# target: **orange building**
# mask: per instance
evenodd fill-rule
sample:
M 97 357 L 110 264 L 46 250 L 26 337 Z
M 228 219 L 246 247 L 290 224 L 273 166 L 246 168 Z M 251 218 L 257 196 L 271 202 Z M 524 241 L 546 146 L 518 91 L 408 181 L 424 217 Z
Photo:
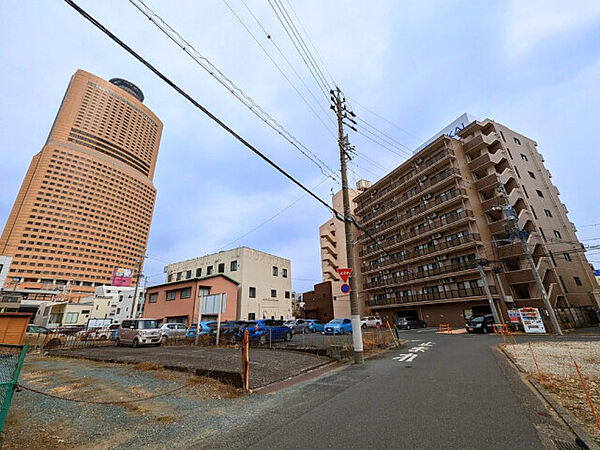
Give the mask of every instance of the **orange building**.
M 115 267 L 133 268 L 146 249 L 156 195 L 153 178 L 163 124 L 142 102 L 145 97 L 139 88 L 126 80 L 113 79 L 109 82 L 79 69 L 72 77 L 45 145 L 33 158 L 0 239 L 0 254 L 14 258 L 7 278 L 13 282 L 18 281 L 20 288 L 62 287 L 68 296 L 92 292 L 95 285 L 111 284 L 111 276 Z

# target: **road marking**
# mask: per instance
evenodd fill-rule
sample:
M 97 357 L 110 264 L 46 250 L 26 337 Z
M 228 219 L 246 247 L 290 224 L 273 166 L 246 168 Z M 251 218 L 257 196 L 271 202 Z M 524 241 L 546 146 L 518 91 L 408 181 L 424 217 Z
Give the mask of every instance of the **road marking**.
M 402 353 L 398 356 L 391 358 L 394 360 L 400 362 L 411 362 L 415 360 L 420 354 L 425 352 L 431 348 L 434 344 L 434 342 L 429 341 L 427 342 L 422 342 L 422 343 L 410 348 L 407 353 Z M 419 341 L 411 340 L 412 341 L 418 342 Z
M 398 361 L 399 362 L 410 362 L 414 360 L 418 355 L 419 354 L 411 353 L 403 353 L 405 354 L 401 354 L 398 356 L 391 359 L 393 359 Z

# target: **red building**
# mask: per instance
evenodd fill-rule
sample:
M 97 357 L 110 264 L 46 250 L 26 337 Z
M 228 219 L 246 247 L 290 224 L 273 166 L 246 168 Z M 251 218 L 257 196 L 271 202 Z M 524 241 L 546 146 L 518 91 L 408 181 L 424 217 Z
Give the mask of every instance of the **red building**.
M 167 283 L 150 287 L 146 291 L 143 317 L 158 319 L 166 323 L 182 323 L 188 325 L 198 320 L 199 310 L 202 307 L 201 321 L 216 320 L 218 316 L 219 304 L 221 304 L 221 320 L 235 320 L 238 316 L 238 283 L 227 276 L 219 274 L 209 277 L 191 279 Z

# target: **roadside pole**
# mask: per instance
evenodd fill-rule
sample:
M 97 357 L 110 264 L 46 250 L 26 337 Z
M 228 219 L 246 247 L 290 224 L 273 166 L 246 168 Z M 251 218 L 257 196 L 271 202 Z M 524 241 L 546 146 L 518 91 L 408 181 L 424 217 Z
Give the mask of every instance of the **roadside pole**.
M 501 281 L 499 273 L 500 273 L 501 269 L 498 267 L 493 267 L 492 269 L 495 275 L 496 281 L 501 293 L 502 299 L 506 308 L 508 309 L 508 303 L 506 293 L 504 289 L 504 287 Z M 502 323 L 505 323 L 504 318 L 501 314 Z
M 480 261 L 477 261 L 476 264 L 478 270 L 481 278 L 486 296 L 491 310 L 494 318 L 494 322 L 500 324 L 500 318 L 497 311 L 490 291 L 483 267 Z
M 196 332 L 195 341 L 195 345 L 197 346 L 199 342 L 199 335 L 201 328 L 202 309 L 203 307 L 203 295 L 199 295 L 198 309 L 197 328 Z
M 337 87 L 335 91 L 330 91 L 332 100 L 334 104 L 333 108 L 337 115 L 338 129 L 338 141 L 340 156 L 342 187 L 343 209 L 344 215 L 343 219 L 344 223 L 346 246 L 347 267 L 352 270 L 349 280 L 350 290 L 350 299 L 353 343 L 355 363 L 360 364 L 364 363 L 362 334 L 356 282 L 356 271 L 353 252 L 352 223 L 348 187 L 346 160 L 348 154 L 352 149 L 344 134 L 343 119 L 347 117 L 345 103 L 340 90 Z
M 220 332 L 221 320 L 221 316 L 222 304 L 223 296 L 222 292 L 219 296 L 219 305 L 217 321 L 216 346 L 217 345 L 219 344 Z
M 137 307 L 137 294 L 143 265 L 145 257 L 145 254 L 143 254 L 138 261 L 136 265 L 136 282 L 133 299 L 132 300 L 132 308 L 130 318 L 136 319 L 135 318 L 135 312 L 134 307 Z

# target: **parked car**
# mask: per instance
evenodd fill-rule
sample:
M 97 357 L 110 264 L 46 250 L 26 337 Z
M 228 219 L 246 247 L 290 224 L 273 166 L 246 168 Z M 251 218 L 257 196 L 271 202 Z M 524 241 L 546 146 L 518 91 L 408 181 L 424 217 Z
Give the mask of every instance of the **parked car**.
M 31 348 L 36 347 L 53 348 L 62 345 L 65 341 L 65 336 L 61 334 L 55 333 L 51 330 L 42 326 L 28 325 L 25 334 L 23 343 Z
M 309 331 L 313 333 L 318 332 L 323 332 L 324 330 L 324 324 L 320 321 L 316 319 L 304 319 L 309 322 L 308 327 Z
M 416 328 L 424 328 L 428 326 L 425 321 L 416 318 L 410 317 L 399 317 L 396 322 L 397 329 L 404 329 L 408 330 Z
M 291 328 L 285 326 L 282 320 L 264 319 L 263 320 L 249 321 L 242 325 L 238 333 L 238 337 L 241 338 L 243 332 L 247 329 L 249 333 L 249 339 L 262 345 L 266 344 L 268 342 L 283 340 L 290 341 L 293 336 Z
M 161 338 L 163 343 L 167 341 L 170 338 L 185 337 L 187 331 L 187 327 L 183 324 L 179 323 L 166 323 L 161 326 Z
M 490 314 L 486 315 L 481 315 L 473 316 L 467 320 L 465 327 L 468 333 L 484 333 L 493 332 L 494 320 L 493 315 Z
M 365 329 L 366 328 L 370 327 L 383 326 L 382 320 L 381 320 L 380 316 L 368 316 L 361 318 L 361 328 Z
M 222 321 L 219 327 L 216 321 L 215 326 L 211 329 L 210 333 L 215 336 L 219 328 L 219 334 L 221 338 L 231 339 L 235 339 L 242 325 L 245 324 L 245 321 L 239 320 L 233 320 L 229 321 Z
M 323 334 L 339 334 L 352 333 L 352 324 L 350 319 L 346 318 L 341 318 L 339 319 L 334 319 L 329 322 L 325 324 Z
M 217 321 L 201 321 L 200 324 L 200 329 L 199 336 L 205 335 L 210 333 L 212 329 L 216 329 L 217 325 Z M 190 327 L 187 330 L 185 336 L 188 338 L 195 338 L 197 333 L 198 327 L 198 323 L 192 323 Z
M 115 346 L 126 345 L 130 345 L 135 348 L 141 345 L 150 345 L 161 346 L 162 331 L 159 325 L 159 321 L 155 319 L 129 319 L 127 320 L 123 320 L 118 330 L 117 337 L 115 341 Z
M 293 334 L 300 334 L 310 332 L 310 324 L 312 323 L 305 319 L 292 319 L 284 322 L 284 325 L 290 328 Z

